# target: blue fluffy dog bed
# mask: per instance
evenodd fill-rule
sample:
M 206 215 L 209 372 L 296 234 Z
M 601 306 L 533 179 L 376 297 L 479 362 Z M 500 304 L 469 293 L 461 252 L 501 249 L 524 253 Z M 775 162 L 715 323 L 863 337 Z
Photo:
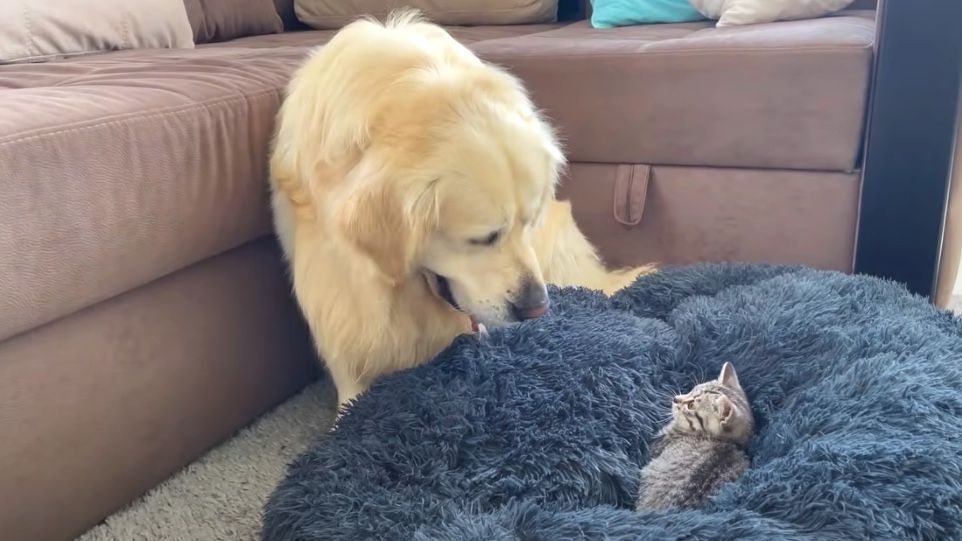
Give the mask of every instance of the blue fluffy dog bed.
M 486 341 L 464 336 L 429 365 L 385 378 L 350 410 L 335 433 L 325 435 L 293 465 L 266 507 L 264 533 L 266 540 L 634 540 L 703 540 L 962 539 L 962 324 L 892 284 L 869 278 L 791 268 L 716 265 L 671 269 L 644 278 L 611 300 L 580 289 L 553 292 L 553 313 L 544 319 L 496 331 Z M 669 395 L 715 375 L 724 361 L 732 361 L 753 404 L 759 431 L 750 449 L 752 469 L 698 510 L 650 513 L 633 512 L 640 467 L 647 463 L 650 443 L 668 413 Z

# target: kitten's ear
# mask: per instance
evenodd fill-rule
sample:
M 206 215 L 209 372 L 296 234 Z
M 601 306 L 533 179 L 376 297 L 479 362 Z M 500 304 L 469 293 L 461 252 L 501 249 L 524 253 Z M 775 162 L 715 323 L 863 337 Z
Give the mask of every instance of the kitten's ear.
M 725 362 L 717 381 L 722 385 L 732 388 L 740 389 L 741 387 L 734 368 L 730 362 Z
M 734 412 L 734 403 L 727 397 L 723 395 L 717 399 L 717 404 L 718 404 L 720 421 L 722 425 L 726 425 L 730 422 Z

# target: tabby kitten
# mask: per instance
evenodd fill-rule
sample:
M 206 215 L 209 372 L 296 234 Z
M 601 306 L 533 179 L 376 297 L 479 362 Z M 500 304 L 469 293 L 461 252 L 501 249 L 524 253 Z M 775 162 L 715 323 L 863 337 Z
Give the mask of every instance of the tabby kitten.
M 745 393 L 741 387 L 733 366 L 726 361 L 717 380 L 699 384 L 687 394 L 675 396 L 672 405 L 672 420 L 660 433 L 652 453 L 652 458 L 641 474 L 640 494 L 636 506 L 636 510 L 656 510 L 697 507 L 718 491 L 724 483 L 737 479 L 750 465 L 745 450 L 754 432 L 754 419 Z

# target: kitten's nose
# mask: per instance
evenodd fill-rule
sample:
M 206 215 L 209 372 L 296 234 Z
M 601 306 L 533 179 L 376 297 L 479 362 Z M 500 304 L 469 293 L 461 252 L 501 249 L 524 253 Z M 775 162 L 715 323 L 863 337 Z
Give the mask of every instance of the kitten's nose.
M 673 403 L 677 404 L 681 403 L 683 399 L 681 396 L 677 395 L 673 397 Z

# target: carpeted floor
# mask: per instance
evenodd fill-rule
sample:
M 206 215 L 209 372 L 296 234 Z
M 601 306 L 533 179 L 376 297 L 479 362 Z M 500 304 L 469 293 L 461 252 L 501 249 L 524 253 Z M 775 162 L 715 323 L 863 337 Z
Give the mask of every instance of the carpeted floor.
M 260 530 L 262 507 L 271 492 L 282 478 L 289 462 L 303 451 L 314 437 L 326 431 L 333 421 L 335 400 L 333 389 L 326 380 L 313 385 L 259 420 L 176 475 L 81 537 L 78 541 L 242 541 L 258 539 Z

